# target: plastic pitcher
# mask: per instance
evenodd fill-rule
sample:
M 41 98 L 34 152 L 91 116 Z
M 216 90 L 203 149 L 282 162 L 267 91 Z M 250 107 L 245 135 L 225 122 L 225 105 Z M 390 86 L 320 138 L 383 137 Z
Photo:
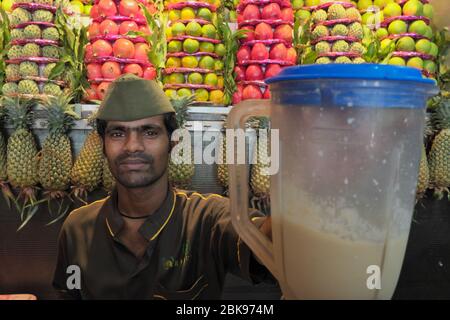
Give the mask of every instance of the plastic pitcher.
M 271 101 L 253 100 L 244 101 L 233 108 L 228 117 L 228 128 L 242 128 L 249 116 L 271 116 L 271 130 L 279 130 L 279 150 L 270 150 L 279 153 L 279 171 L 272 176 L 270 189 L 273 243 L 269 241 L 248 219 L 248 186 L 246 165 L 230 165 L 230 191 L 233 224 L 240 236 L 280 282 L 285 299 L 390 299 L 396 287 L 407 243 L 414 204 L 424 124 L 426 100 L 438 92 L 433 80 L 423 79 L 418 70 L 411 68 L 369 64 L 355 65 L 343 65 L 329 64 L 286 68 L 277 76 L 266 81 L 270 85 Z

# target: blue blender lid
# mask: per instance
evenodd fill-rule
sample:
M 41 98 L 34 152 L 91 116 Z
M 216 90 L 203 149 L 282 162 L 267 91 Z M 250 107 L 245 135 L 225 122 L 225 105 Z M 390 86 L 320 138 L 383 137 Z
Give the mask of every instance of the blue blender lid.
M 287 106 L 294 106 L 305 105 L 321 107 L 332 107 L 353 106 L 369 108 L 424 108 L 426 99 L 437 93 L 438 89 L 434 80 L 423 78 L 421 73 L 418 69 L 390 65 L 370 64 L 317 64 L 284 68 L 277 76 L 265 80 L 271 85 L 272 101 Z M 355 85 L 354 80 L 359 81 L 360 85 Z M 349 84 L 346 80 L 354 82 Z
M 373 80 L 411 81 L 423 84 L 435 84 L 434 80 L 423 78 L 421 72 L 417 69 L 409 67 L 387 65 L 375 64 L 313 64 L 284 68 L 277 76 L 266 79 L 265 83 L 270 84 L 281 81 L 294 80 L 327 79 L 350 79 Z

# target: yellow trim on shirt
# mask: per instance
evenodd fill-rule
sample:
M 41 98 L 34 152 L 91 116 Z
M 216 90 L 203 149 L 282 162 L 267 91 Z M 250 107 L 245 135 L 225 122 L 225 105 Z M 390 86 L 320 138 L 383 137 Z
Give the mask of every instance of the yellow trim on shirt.
M 200 198 L 204 200 L 208 200 L 209 198 L 214 197 L 224 198 L 223 196 L 216 194 L 211 194 L 206 197 L 200 193 L 194 192 L 190 195 L 196 195 L 200 197 Z M 177 192 L 176 195 L 181 195 L 185 196 L 189 201 L 190 199 L 190 198 L 186 193 L 182 192 Z
M 105 218 L 106 224 L 109 231 L 112 237 L 115 237 L 115 235 L 112 231 L 111 227 L 110 226 L 107 218 Z
M 237 245 L 237 256 L 239 269 L 243 270 L 242 269 L 241 261 L 240 248 L 240 244 L 241 240 L 240 236 L 238 236 Z
M 176 195 L 174 191 L 173 190 L 174 194 L 174 198 L 172 208 L 170 212 L 168 217 L 164 223 L 161 227 L 151 239 L 150 237 L 150 241 L 153 241 L 159 234 L 166 225 L 170 219 L 173 213 L 175 207 L 176 201 Z
M 99 202 L 104 202 L 110 198 L 110 196 L 108 196 L 102 199 L 98 200 L 97 200 L 93 202 L 86 205 L 84 205 L 80 207 L 73 210 L 72 211 L 69 215 L 71 215 L 78 212 L 80 210 L 84 208 L 95 204 Z

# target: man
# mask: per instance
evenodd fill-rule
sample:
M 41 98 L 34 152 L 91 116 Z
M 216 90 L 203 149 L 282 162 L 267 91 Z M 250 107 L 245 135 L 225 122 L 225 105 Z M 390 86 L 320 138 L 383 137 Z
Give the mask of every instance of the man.
M 254 258 L 249 249 L 240 239 L 233 228 L 230 218 L 230 205 L 228 199 L 214 194 L 204 195 L 194 192 L 181 191 L 170 187 L 167 172 L 171 146 L 170 136 L 177 126 L 172 105 L 156 82 L 141 79 L 131 75 L 125 75 L 113 82 L 99 108 L 97 129 L 104 140 L 104 152 L 108 160 L 111 171 L 117 182 L 116 187 L 111 196 L 73 211 L 66 220 L 60 233 L 58 258 L 53 285 L 64 298 L 95 299 L 220 299 L 226 273 L 230 272 L 254 282 L 261 281 L 269 273 Z M 251 212 L 255 222 L 261 225 L 261 230 L 270 237 L 271 233 L 270 219 L 264 220 L 258 212 Z M 69 266 L 79 267 L 81 277 L 80 286 L 68 287 L 76 273 L 67 272 Z

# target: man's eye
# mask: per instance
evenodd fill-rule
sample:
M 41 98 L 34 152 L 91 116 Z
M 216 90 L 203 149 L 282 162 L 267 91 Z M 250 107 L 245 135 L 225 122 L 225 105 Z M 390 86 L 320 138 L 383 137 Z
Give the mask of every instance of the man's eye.
M 155 136 L 158 134 L 157 131 L 153 130 L 146 130 L 145 133 L 146 136 L 152 136 L 150 137 Z
M 115 131 L 114 131 L 110 133 L 110 136 L 114 138 L 117 137 L 122 137 L 124 136 L 123 132 Z

